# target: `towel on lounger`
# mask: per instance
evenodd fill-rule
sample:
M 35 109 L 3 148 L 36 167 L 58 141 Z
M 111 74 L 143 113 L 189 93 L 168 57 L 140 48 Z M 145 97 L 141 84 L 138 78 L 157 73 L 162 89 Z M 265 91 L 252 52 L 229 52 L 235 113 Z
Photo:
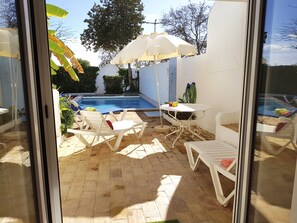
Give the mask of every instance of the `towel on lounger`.
M 222 159 L 220 162 L 220 163 L 225 169 L 229 167 L 234 160 L 234 158 L 224 158 L 226 159 Z

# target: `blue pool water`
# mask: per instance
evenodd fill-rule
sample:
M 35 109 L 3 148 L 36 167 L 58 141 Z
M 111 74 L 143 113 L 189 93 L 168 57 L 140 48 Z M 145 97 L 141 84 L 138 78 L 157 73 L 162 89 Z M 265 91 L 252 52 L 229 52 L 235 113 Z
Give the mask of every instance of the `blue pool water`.
M 297 108 L 286 103 L 276 98 L 271 97 L 265 98 L 264 97 L 258 99 L 258 114 L 261 115 L 276 117 L 280 117 L 274 113 L 274 110 L 277 108 L 285 108 L 289 110 L 291 112 L 286 116 L 289 116 L 293 114 L 297 111 Z
M 143 98 L 139 96 L 107 96 L 109 97 L 103 96 L 92 96 L 88 97 L 82 97 L 77 100 L 76 101 L 82 109 L 86 108 L 87 107 L 95 107 L 97 111 L 99 111 L 103 113 L 107 113 L 111 111 L 121 111 L 124 109 L 129 109 L 142 110 L 156 108 L 156 107 Z

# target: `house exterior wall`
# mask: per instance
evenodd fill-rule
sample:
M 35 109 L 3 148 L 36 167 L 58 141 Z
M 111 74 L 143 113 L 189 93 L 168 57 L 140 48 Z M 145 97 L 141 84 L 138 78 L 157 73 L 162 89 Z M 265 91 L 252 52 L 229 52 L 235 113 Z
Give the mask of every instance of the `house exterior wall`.
M 157 96 L 157 89 L 155 76 L 154 67 L 154 65 L 140 68 L 139 73 L 139 91 L 146 96 L 152 100 L 157 102 L 158 101 Z M 166 63 L 160 63 L 156 64 L 159 79 L 160 87 L 159 85 L 160 93 L 160 100 L 161 104 L 169 100 L 169 62 L 164 62 Z
M 213 110 L 206 112 L 205 117 L 199 121 L 201 127 L 213 133 L 215 132 L 215 115 L 219 112 L 226 112 L 239 111 L 241 107 L 244 69 L 244 62 L 246 27 L 246 20 L 247 2 L 231 2 L 223 1 L 221 2 L 215 2 L 209 16 L 208 29 L 208 44 L 206 54 L 188 58 L 179 58 L 177 64 L 178 75 L 177 80 L 177 98 L 181 97 L 188 82 L 196 82 L 197 90 L 197 103 L 203 103 L 215 106 Z

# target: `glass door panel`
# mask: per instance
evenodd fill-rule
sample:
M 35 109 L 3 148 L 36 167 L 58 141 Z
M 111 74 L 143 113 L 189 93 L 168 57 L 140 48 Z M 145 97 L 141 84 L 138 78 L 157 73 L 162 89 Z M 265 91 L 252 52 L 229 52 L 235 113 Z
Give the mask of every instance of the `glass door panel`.
M 25 75 L 23 71 L 24 61 L 22 57 L 19 42 L 19 31 L 21 28 L 18 22 L 15 0 L 0 0 L 0 93 L 0 200 L 0 222 L 36 222 L 35 201 L 35 195 L 33 187 L 33 181 L 31 156 L 32 152 L 30 129 L 29 124 L 27 103 L 28 97 L 26 97 L 24 81 Z
M 249 206 L 248 222 L 297 222 L 293 214 L 292 207 L 297 205 L 293 195 L 297 193 L 295 180 L 296 170 L 296 129 L 297 118 L 296 114 L 297 110 L 297 90 L 296 86 L 297 80 L 297 2 L 293 0 L 276 1 L 278 0 L 266 0 L 266 11 L 261 63 L 259 69 L 257 104 L 257 110 L 256 127 L 254 147 L 254 156 L 251 181 L 251 198 Z

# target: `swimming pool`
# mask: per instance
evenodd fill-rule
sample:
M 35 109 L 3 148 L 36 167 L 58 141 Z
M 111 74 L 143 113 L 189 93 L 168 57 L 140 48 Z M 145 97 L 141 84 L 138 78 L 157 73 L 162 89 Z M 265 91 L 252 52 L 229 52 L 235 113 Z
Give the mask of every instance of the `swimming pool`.
M 142 97 L 138 96 L 88 96 L 84 96 L 82 97 L 78 97 L 74 100 L 79 104 L 79 106 L 83 109 L 87 107 L 92 107 L 96 108 L 96 110 L 101 112 L 102 113 L 107 113 L 111 111 L 121 111 L 124 109 L 131 109 L 140 110 L 153 109 L 157 107 L 155 106 L 146 100 Z
M 258 114 L 261 115 L 276 117 L 278 117 L 280 116 L 275 114 L 274 110 L 278 108 L 285 108 L 289 110 L 289 114 L 286 116 L 289 116 L 296 112 L 297 110 L 297 108 L 286 103 L 276 98 L 272 97 L 262 97 L 258 99 Z

